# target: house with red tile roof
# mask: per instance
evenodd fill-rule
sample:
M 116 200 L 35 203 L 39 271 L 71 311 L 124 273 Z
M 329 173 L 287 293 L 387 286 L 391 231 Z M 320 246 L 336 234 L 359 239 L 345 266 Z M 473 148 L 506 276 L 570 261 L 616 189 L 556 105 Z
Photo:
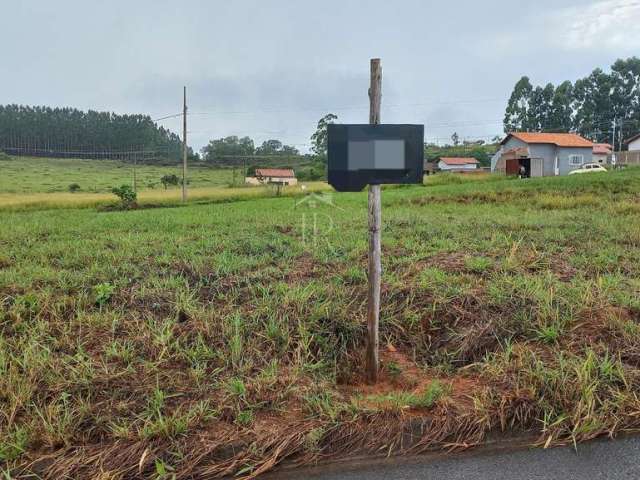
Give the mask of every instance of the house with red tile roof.
M 613 154 L 613 148 L 611 144 L 605 143 L 594 143 L 593 148 L 593 154 L 592 159 L 594 163 L 606 164 L 609 155 Z
M 297 180 L 293 169 L 263 168 L 259 168 L 255 170 L 255 176 L 245 178 L 245 183 L 255 185 L 268 184 L 291 185 L 297 185 Z
M 571 171 L 579 168 L 584 164 L 593 162 L 593 142 L 573 133 L 514 132 L 507 135 L 501 143 L 501 149 L 492 159 L 491 170 L 510 175 L 522 175 L 528 177 L 566 175 Z
M 479 162 L 478 160 L 472 157 L 440 157 L 437 163 L 438 169 L 442 171 L 464 171 L 475 170 L 478 168 Z

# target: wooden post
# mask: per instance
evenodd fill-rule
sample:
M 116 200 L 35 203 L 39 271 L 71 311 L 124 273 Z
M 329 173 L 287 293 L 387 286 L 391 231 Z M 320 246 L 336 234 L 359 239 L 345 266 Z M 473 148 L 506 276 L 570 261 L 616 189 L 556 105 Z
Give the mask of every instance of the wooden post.
M 369 252 L 368 257 L 368 281 L 369 285 L 368 294 L 367 328 L 366 371 L 367 382 L 375 384 L 378 380 L 379 359 L 378 355 L 379 345 L 379 323 L 381 276 L 381 188 L 379 184 L 369 186 L 368 199 Z M 382 75 L 380 59 L 371 59 L 370 66 L 370 86 L 369 91 L 370 107 L 369 124 L 380 124 L 381 89 Z
M 186 92 L 186 86 L 184 86 L 183 95 L 183 161 L 182 184 L 182 201 L 186 203 L 187 197 L 187 115 Z

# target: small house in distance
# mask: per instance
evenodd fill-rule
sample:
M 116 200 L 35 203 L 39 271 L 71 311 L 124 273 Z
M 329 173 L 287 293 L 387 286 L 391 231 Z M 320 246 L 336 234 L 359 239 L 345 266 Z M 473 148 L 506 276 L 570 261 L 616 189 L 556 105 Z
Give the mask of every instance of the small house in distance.
M 640 151 L 640 133 L 637 134 L 631 137 L 624 142 L 627 146 L 628 151 L 632 152 L 633 151 Z
M 440 171 L 459 172 L 463 172 L 477 170 L 479 162 L 477 159 L 470 157 L 442 157 L 437 161 L 437 166 Z
M 535 177 L 561 175 L 566 175 L 571 171 L 593 161 L 593 143 L 577 134 L 568 133 L 513 132 L 509 134 L 501 143 L 501 149 L 492 159 L 491 170 L 510 175 L 519 175 L 524 168 L 524 175 L 528 177 Z
M 592 161 L 596 163 L 605 164 L 607 163 L 608 156 L 612 154 L 613 150 L 612 145 L 605 143 L 597 143 L 593 145 L 593 150 Z
M 255 176 L 245 178 L 245 184 L 258 185 L 272 184 L 281 185 L 296 185 L 297 181 L 294 170 L 290 169 L 262 168 L 258 168 L 255 172 Z

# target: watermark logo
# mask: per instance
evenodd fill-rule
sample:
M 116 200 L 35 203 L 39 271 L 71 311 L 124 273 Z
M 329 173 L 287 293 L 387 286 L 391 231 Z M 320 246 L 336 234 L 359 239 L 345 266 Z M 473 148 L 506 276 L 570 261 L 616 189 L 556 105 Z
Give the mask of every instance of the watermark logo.
M 302 198 L 296 201 L 295 208 L 300 210 L 300 214 L 302 237 L 302 241 L 304 248 L 315 250 L 322 246 L 333 250 L 330 240 L 330 235 L 334 228 L 334 224 L 333 217 L 328 213 L 337 210 L 344 210 L 334 204 L 334 195 L 331 193 L 317 193 L 313 192 L 306 195 Z

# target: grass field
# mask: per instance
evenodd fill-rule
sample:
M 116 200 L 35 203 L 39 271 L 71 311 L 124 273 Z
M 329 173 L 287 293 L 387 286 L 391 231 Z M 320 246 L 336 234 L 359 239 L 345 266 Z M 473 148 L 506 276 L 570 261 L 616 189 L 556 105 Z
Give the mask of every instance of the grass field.
M 55 193 L 0 194 L 0 211 L 14 211 L 56 209 L 78 209 L 89 208 L 110 209 L 118 208 L 118 198 L 112 193 Z M 201 203 L 218 203 L 250 199 L 275 197 L 279 192 L 272 186 L 258 187 L 225 187 L 193 188 L 188 189 L 188 204 Z M 137 197 L 138 207 L 142 209 L 182 205 L 181 188 L 172 188 L 165 190 L 142 190 Z M 278 195 L 288 197 L 300 195 L 304 192 L 318 192 L 332 190 L 325 182 L 307 182 L 294 186 L 283 187 Z
M 427 185 L 383 190 L 382 380 L 378 386 L 366 385 L 362 377 L 366 305 L 366 193 L 253 199 L 247 201 L 118 212 L 60 208 L 40 211 L 0 211 L 0 463 L 16 477 L 30 472 L 45 478 L 217 478 L 227 475 L 256 476 L 288 458 L 302 464 L 346 455 L 419 453 L 434 448 L 466 448 L 482 442 L 490 432 L 534 432 L 542 445 L 572 442 L 640 428 L 640 169 L 623 172 L 520 181 L 489 176 L 478 179 L 443 175 L 429 178 Z
M 133 164 L 114 160 L 51 159 L 45 158 L 11 157 L 7 160 L 0 160 L 0 194 L 22 194 L 67 192 L 70 184 L 77 183 L 84 193 L 107 193 L 114 187 L 133 183 Z M 194 188 L 215 187 L 225 186 L 233 182 L 233 170 L 207 167 L 208 166 L 190 166 L 188 173 L 189 185 Z M 137 182 L 140 190 L 157 189 L 162 191 L 161 176 L 174 174 L 181 178 L 182 173 L 180 165 L 171 166 L 137 165 L 136 170 Z M 237 181 L 241 182 L 239 168 L 237 172 Z
M 119 199 L 110 192 L 112 188 L 123 184 L 132 185 L 133 168 L 131 164 L 113 160 L 88 160 L 11 157 L 7 160 L 0 156 L 0 210 L 6 211 L 63 208 L 84 208 L 109 207 L 115 205 Z M 199 164 L 189 166 L 188 198 L 190 203 L 212 203 L 277 196 L 275 187 L 247 187 L 242 184 L 241 169 L 214 168 Z M 181 186 L 170 186 L 166 190 L 159 181 L 162 176 L 174 174 L 181 178 L 181 167 L 137 165 L 138 204 L 142 208 L 165 206 L 177 206 L 181 204 Z M 284 187 L 280 193 L 285 196 L 301 195 L 303 185 L 307 192 L 330 190 L 324 182 L 302 182 L 296 187 Z M 71 183 L 77 183 L 81 189 L 72 194 L 68 188 Z M 301 165 L 299 170 L 309 171 L 309 164 Z

